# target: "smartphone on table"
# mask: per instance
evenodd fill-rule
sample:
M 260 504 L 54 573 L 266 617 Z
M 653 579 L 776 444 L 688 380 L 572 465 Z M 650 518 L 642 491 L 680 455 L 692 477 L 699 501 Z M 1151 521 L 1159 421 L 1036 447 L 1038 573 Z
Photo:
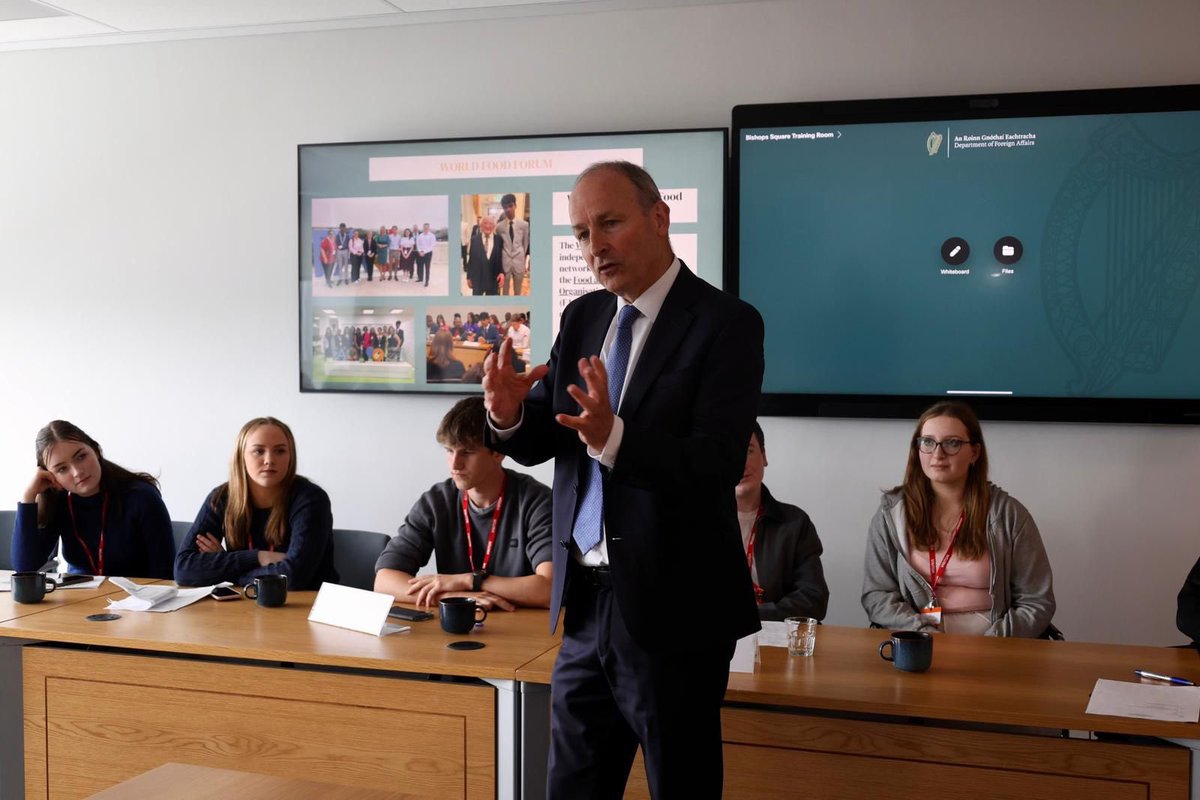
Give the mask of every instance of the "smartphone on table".
M 398 606 L 393 606 L 387 616 L 409 621 L 423 621 L 431 619 L 435 616 L 432 613 L 428 612 L 411 609 Z
M 227 586 L 217 586 L 212 591 L 210 595 L 214 600 L 221 601 L 242 599 L 242 594 L 234 588 Z

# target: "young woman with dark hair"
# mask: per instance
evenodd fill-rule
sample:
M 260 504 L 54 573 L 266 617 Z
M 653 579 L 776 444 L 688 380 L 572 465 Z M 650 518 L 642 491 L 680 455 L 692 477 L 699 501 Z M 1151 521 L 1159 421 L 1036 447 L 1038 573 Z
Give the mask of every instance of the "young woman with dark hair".
M 99 444 L 71 422 L 56 419 L 39 431 L 35 440 L 37 469 L 19 504 L 12 545 L 12 558 L 15 570 L 36 570 L 46 563 L 56 543 L 61 541 L 62 552 L 72 573 L 170 579 L 175 549 L 170 517 L 159 493 L 157 479 L 146 473 L 134 473 L 106 459 Z
M 175 580 L 182 585 L 203 585 L 230 581 L 242 586 L 265 574 L 286 574 L 291 590 L 315 589 L 323 582 L 338 580 L 333 565 L 332 519 L 329 497 L 320 487 L 296 473 L 295 442 L 289 426 L 272 417 L 261 417 L 248 421 L 241 429 L 231 461 L 229 481 L 215 488 L 205 501 L 175 561 Z

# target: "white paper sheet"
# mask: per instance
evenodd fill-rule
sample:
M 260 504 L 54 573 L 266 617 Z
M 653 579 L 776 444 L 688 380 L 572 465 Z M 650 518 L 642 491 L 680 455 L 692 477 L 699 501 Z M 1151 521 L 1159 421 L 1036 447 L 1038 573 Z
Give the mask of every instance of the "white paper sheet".
M 118 600 L 109 600 L 108 610 L 123 611 L 135 611 L 168 612 L 177 610 L 207 597 L 211 594 L 213 586 L 186 588 L 177 588 L 173 586 L 155 585 L 141 586 L 125 578 L 112 577 L 110 582 L 129 593 L 128 597 Z
M 1174 686 L 1098 679 L 1096 683 L 1086 710 L 1088 714 L 1104 715 L 1177 722 L 1197 723 L 1200 719 L 1200 687 Z
M 758 648 L 757 644 L 758 634 L 754 633 L 742 638 L 737 641 L 734 654 L 730 662 L 730 672 L 754 673 L 758 659 Z
M 388 614 L 394 602 L 392 595 L 374 592 L 326 582 L 321 585 L 308 617 L 309 621 L 332 625 L 377 636 L 382 636 L 409 630 L 411 626 L 390 624 Z
M 761 621 L 762 629 L 758 634 L 758 646 L 788 647 L 788 626 L 784 621 Z

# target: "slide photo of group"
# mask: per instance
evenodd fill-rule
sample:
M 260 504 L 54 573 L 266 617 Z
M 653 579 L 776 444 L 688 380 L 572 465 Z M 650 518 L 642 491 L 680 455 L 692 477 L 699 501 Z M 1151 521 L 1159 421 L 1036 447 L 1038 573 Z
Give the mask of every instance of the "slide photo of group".
M 506 338 L 512 340 L 512 365 L 517 372 L 524 373 L 530 368 L 531 316 L 529 307 L 508 305 L 492 308 L 478 304 L 468 307 L 462 304 L 451 306 L 429 306 L 425 321 L 426 359 L 426 383 L 480 384 L 483 376 L 483 362 L 489 353 L 499 351 L 500 345 Z
M 312 296 L 316 298 L 341 297 L 446 296 L 449 285 L 449 197 L 425 196 L 318 198 L 312 200 L 311 218 Z
M 462 270 L 460 292 L 465 296 L 529 296 L 531 283 L 530 262 L 530 194 L 509 192 L 497 194 L 469 194 L 461 196 L 460 246 Z
M 355 388 L 365 385 L 379 386 L 412 384 L 415 380 L 414 347 L 421 346 L 414 338 L 414 319 L 412 309 L 384 305 L 360 307 L 344 312 L 333 309 L 320 309 L 314 317 L 312 349 L 313 355 L 312 379 L 315 386 L 325 388 Z

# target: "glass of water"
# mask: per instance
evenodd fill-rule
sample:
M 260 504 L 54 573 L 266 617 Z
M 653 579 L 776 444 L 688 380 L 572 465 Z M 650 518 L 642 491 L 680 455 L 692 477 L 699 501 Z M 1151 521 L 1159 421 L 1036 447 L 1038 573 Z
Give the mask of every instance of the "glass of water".
M 789 617 L 784 620 L 788 627 L 788 651 L 790 655 L 807 657 L 813 655 L 815 647 L 815 636 L 818 623 L 816 619 L 805 617 Z

